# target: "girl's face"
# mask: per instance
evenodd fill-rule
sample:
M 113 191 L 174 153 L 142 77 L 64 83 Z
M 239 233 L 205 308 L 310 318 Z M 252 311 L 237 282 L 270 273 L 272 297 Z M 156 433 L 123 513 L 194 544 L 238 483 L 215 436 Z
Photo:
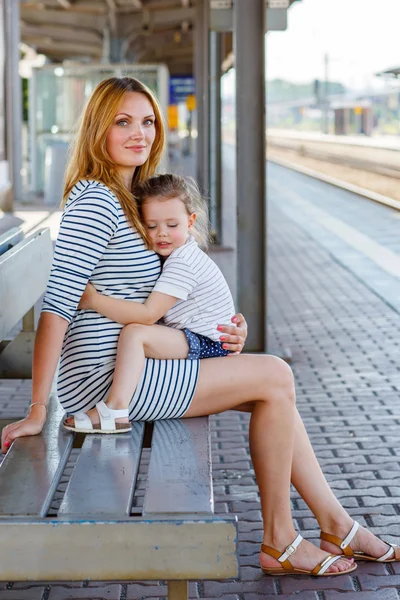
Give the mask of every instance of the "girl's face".
M 109 155 L 116 165 L 119 172 L 123 177 L 125 182 L 129 188 L 136 167 L 143 165 L 149 157 L 156 133 L 155 126 L 155 115 L 151 102 L 144 94 L 136 92 L 126 92 L 123 97 L 119 106 L 113 122 L 107 134 L 106 147 Z
M 186 243 L 190 231 L 193 227 L 196 217 L 195 212 L 189 215 L 183 202 L 179 197 L 167 199 L 158 196 L 146 199 L 142 206 L 142 211 L 143 219 L 154 249 L 161 256 L 168 257 L 176 248 L 180 247 Z

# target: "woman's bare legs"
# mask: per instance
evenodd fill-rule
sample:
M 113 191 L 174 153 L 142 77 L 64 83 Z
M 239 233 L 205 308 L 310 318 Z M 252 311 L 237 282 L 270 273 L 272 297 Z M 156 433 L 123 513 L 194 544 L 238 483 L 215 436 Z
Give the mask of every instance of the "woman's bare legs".
M 295 439 L 294 446 L 295 450 L 292 463 L 292 483 L 315 516 L 322 531 L 335 535 L 343 539 L 351 529 L 352 519 L 341 505 L 333 493 L 319 465 L 301 418 L 296 409 L 295 422 Z M 360 527 L 354 539 L 351 544 L 351 548 L 356 551 L 362 551 L 376 557 L 382 556 L 388 550 L 388 546 L 367 530 Z M 339 547 L 321 540 L 321 548 L 329 552 L 340 553 Z
M 264 543 L 283 552 L 296 536 L 291 515 L 290 500 L 290 485 L 296 421 L 295 396 L 293 378 L 290 368 L 280 359 L 270 356 L 250 356 L 243 355 L 221 359 L 210 359 L 201 361 L 200 376 L 194 399 L 185 416 L 190 417 L 219 413 L 225 410 L 239 408 L 245 404 L 249 404 L 252 414 L 250 425 L 250 449 L 260 493 L 264 530 Z M 291 557 L 292 564 L 302 569 L 312 569 L 328 555 L 309 542 L 304 542 Z M 348 569 L 351 563 L 344 558 L 330 567 L 329 572 Z M 276 560 L 262 553 L 260 560 L 264 567 L 280 565 Z

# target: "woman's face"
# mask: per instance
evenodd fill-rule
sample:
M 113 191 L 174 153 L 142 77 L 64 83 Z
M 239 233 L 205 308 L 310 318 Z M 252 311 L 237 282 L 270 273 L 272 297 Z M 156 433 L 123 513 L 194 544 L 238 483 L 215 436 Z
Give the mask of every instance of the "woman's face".
M 149 157 L 156 133 L 155 126 L 155 115 L 151 102 L 144 94 L 136 92 L 126 92 L 122 99 L 112 124 L 107 135 L 106 147 L 109 155 L 116 165 L 119 171 L 129 184 L 136 167 L 143 165 Z

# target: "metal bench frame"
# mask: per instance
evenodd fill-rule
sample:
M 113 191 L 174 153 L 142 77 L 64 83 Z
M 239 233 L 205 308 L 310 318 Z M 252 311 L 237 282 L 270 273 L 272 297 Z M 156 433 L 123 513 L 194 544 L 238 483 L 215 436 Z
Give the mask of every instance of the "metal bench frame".
M 155 422 L 151 437 L 151 449 L 143 508 L 131 511 L 143 448 L 149 445 L 144 423 L 134 423 L 132 433 L 111 436 L 93 435 L 77 436 L 62 427 L 63 411 L 53 391 L 50 398 L 48 419 L 41 435 L 16 439 L 0 468 L 0 581 L 77 581 L 89 579 L 100 581 L 168 580 L 168 597 L 172 600 L 182 600 L 188 597 L 188 580 L 229 578 L 238 576 L 238 563 L 236 550 L 237 520 L 235 516 L 218 517 L 214 515 L 209 422 L 208 417 Z M 52 252 L 49 230 L 44 230 L 21 242 L 0 257 L 0 333 L 0 340 L 31 308 L 45 289 Z M 56 516 L 48 516 L 51 503 L 75 442 L 82 447 Z
M 17 323 L 22 320 L 23 324 L 22 331 L 0 354 L 0 377 L 7 378 L 31 378 L 31 370 L 33 346 L 35 334 L 34 329 L 34 306 L 44 292 L 46 287 L 52 259 L 52 243 L 49 229 L 42 229 L 15 243 L 22 235 L 17 228 L 12 230 L 0 238 L 0 247 L 9 249 L 0 255 L 0 342 L 3 341 Z

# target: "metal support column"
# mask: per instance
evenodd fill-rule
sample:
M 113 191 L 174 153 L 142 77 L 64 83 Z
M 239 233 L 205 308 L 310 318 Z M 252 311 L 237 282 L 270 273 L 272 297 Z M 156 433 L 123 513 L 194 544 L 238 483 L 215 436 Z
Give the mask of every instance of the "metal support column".
M 266 13 L 265 0 L 234 0 L 234 48 L 236 71 L 236 111 L 237 129 L 236 133 L 237 171 L 238 263 L 238 289 L 239 309 L 246 317 L 249 328 L 249 332 L 246 350 L 255 351 L 266 351 L 266 345 L 266 174 L 265 84 L 265 60 L 264 37 L 266 29 Z
M 211 77 L 210 82 L 210 219 L 213 232 L 215 232 L 215 240 L 219 245 L 221 242 L 221 217 L 222 187 L 221 176 L 222 170 L 221 147 L 221 76 L 222 46 L 221 33 L 213 31 L 210 34 L 210 73 Z
M 196 147 L 197 159 L 197 179 L 203 193 L 209 194 L 209 133 L 210 129 L 209 116 L 209 28 L 210 14 L 209 0 L 197 0 L 196 5 L 195 48 L 195 67 L 196 87 L 197 109 L 197 125 L 198 135 Z
M 19 73 L 19 69 L 20 51 L 19 47 L 20 41 L 20 3 L 14 0 L 6 0 L 5 4 L 6 58 L 6 111 L 7 133 L 7 155 L 10 166 L 10 178 L 12 185 L 12 193 L 14 199 L 21 200 L 22 192 L 21 167 L 22 167 L 22 85 Z
M 123 52 L 124 40 L 120 38 L 112 37 L 110 39 L 110 50 L 109 63 L 120 64 L 124 61 Z

